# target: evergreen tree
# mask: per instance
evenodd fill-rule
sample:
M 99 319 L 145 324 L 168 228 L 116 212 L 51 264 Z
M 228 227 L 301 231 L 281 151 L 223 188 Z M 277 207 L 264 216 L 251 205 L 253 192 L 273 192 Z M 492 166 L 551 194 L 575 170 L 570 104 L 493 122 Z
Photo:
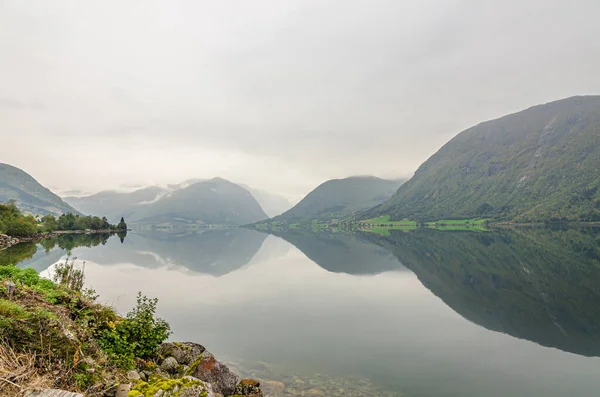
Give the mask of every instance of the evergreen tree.
M 118 225 L 117 224 L 117 229 L 122 230 L 127 230 L 127 225 L 123 217 L 121 217 L 121 219 Z

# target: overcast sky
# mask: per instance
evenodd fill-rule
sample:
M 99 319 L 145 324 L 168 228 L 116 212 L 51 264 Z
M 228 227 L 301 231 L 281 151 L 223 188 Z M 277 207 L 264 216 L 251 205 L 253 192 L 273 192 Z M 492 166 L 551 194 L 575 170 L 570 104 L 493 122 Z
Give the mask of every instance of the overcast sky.
M 600 0 L 507 0 L 436 0 L 372 0 L 132 1 L 0 0 L 0 160 L 25 169 L 42 183 L 59 191 L 79 189 L 91 192 L 125 186 L 174 183 L 191 178 L 222 177 L 286 195 L 295 201 L 324 180 L 358 174 L 371 174 L 383 177 L 408 177 L 452 136 L 479 122 L 535 105 L 574 95 L 600 94 Z

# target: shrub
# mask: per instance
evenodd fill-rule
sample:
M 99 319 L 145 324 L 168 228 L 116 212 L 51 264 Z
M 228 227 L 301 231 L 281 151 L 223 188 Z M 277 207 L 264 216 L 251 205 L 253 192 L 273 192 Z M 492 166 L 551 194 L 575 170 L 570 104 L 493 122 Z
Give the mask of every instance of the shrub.
M 84 272 L 85 268 L 85 262 L 83 262 L 83 269 L 75 269 L 75 261 L 76 257 L 74 257 L 69 264 L 69 258 L 66 259 L 64 263 L 60 263 L 55 266 L 55 272 L 53 278 L 55 282 L 69 289 L 77 292 L 81 292 L 84 284 L 85 276 Z
M 137 298 L 137 305 L 132 311 L 128 313 L 126 318 L 103 332 L 100 338 L 100 343 L 102 348 L 109 356 L 116 365 L 124 369 L 130 369 L 134 367 L 136 358 L 141 358 L 143 359 L 153 357 L 161 343 L 165 341 L 170 335 L 170 328 L 167 322 L 161 319 L 155 317 L 156 308 L 158 303 L 157 297 L 152 299 L 144 296 L 139 292 Z

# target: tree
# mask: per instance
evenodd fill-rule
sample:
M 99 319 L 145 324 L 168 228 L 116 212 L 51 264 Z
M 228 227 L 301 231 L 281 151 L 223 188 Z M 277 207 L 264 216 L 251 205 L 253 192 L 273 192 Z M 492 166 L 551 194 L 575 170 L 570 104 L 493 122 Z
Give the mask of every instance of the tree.
M 127 230 L 127 225 L 123 217 L 121 217 L 121 219 L 118 225 L 117 224 L 117 229 L 120 230 Z
M 50 232 L 56 230 L 58 225 L 56 219 L 53 215 L 49 214 L 42 217 L 41 221 L 43 225 L 43 228 L 44 232 Z

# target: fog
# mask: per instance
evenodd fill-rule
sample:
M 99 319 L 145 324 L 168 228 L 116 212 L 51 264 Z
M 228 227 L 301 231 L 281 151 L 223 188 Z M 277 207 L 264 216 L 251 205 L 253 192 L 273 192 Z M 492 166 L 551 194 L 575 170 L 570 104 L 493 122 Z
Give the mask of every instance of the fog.
M 5 0 L 0 3 L 0 161 L 22 168 L 59 193 L 74 190 L 92 192 L 218 176 L 281 194 L 295 201 L 324 180 L 358 174 L 370 174 L 388 178 L 406 177 L 453 136 L 472 125 L 535 105 L 575 95 L 600 93 L 599 1 L 509 0 L 501 2 L 467 0 L 319 1 L 315 0 L 195 1 L 49 1 Z

